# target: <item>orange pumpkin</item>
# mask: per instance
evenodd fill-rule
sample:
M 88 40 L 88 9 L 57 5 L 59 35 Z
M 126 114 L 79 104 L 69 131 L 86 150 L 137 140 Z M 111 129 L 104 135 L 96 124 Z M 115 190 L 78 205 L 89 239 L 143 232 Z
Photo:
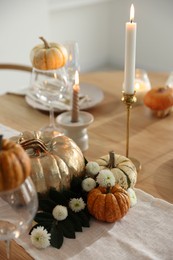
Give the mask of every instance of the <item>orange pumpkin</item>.
M 122 218 L 128 211 L 130 207 L 130 201 L 128 193 L 122 188 L 117 184 L 111 188 L 111 187 L 106 188 L 104 187 L 100 187 L 100 186 L 91 190 L 88 195 L 87 202 L 87 206 L 90 213 L 93 216 L 97 219 L 102 221 L 109 222 L 114 222 Z
M 31 166 L 29 157 L 21 145 L 17 144 L 11 140 L 3 139 L 1 137 L 0 161 L 0 191 L 4 191 L 16 188 L 21 184 L 23 183 L 26 178 L 30 175 Z
M 149 91 L 148 91 L 144 97 L 144 104 L 151 109 L 154 113 L 156 115 L 159 117 L 163 117 L 169 114 L 173 105 L 173 89 L 168 87 L 156 87 L 154 88 L 153 88 Z
M 65 65 L 67 61 L 68 55 L 66 48 L 62 45 L 58 43 L 49 43 L 42 37 L 39 38 L 43 41 L 43 44 L 38 45 L 34 47 L 31 51 L 30 56 L 31 62 L 34 68 L 41 70 L 54 70 L 64 66 Z

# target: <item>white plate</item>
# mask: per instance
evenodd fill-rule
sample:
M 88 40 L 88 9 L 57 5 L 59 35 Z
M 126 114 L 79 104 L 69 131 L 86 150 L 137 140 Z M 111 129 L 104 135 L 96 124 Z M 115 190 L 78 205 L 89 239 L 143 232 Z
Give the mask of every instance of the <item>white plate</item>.
M 93 107 L 97 105 L 103 100 L 104 96 L 104 94 L 102 90 L 98 87 L 90 84 L 84 83 L 80 83 L 80 91 L 85 97 L 85 95 L 89 97 L 89 100 L 84 101 L 80 106 L 81 111 L 82 110 L 85 110 Z M 30 96 L 26 95 L 25 98 L 26 102 L 32 107 L 37 109 L 45 111 L 49 111 L 49 107 L 43 104 L 38 102 L 35 98 L 33 98 L 29 95 Z M 61 111 L 70 110 L 67 108 L 66 110 L 63 105 L 63 103 L 59 108 L 57 104 L 55 108 L 54 108 L 57 112 Z

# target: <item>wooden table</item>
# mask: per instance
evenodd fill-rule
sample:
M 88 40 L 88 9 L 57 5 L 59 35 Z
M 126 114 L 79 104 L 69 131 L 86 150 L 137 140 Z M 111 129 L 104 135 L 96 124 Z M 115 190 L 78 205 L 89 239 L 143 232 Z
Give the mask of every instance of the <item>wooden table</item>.
M 130 136 L 129 155 L 139 160 L 143 169 L 139 172 L 136 187 L 141 189 L 155 196 L 163 199 L 169 202 L 173 203 L 173 141 L 173 114 L 161 119 L 154 117 L 149 110 L 143 105 L 134 105 L 131 112 L 130 125 Z M 92 160 L 96 159 L 112 150 L 119 154 L 125 155 L 126 151 L 126 106 L 121 102 L 122 92 L 123 72 L 119 71 L 113 71 L 109 72 L 97 72 L 85 74 L 80 76 L 80 81 L 96 85 L 104 91 L 105 97 L 103 101 L 97 106 L 87 111 L 92 113 L 95 119 L 92 125 L 88 127 L 89 139 L 89 148 L 84 154 L 88 160 Z M 1 110 L 0 115 L 0 123 L 6 125 L 19 131 L 32 130 L 36 130 L 47 123 L 48 119 L 48 114 L 34 109 L 26 103 L 24 97 L 12 95 L 4 95 L 0 97 Z M 14 242 L 12 244 L 12 260 L 33 259 L 19 246 Z M 168 76 L 168 73 L 149 73 L 149 77 L 151 81 L 152 86 L 160 86 L 164 84 Z M 4 242 L 0 242 L 0 260 L 6 259 Z

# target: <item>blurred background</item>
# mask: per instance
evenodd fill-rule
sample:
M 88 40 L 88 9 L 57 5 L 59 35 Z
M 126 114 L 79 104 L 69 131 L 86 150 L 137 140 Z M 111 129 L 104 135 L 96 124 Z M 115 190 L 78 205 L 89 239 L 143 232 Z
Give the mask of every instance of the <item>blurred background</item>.
M 33 47 L 41 42 L 37 37 L 44 36 L 47 40 L 62 43 L 68 40 L 76 40 L 79 44 L 81 73 L 95 70 L 124 69 L 125 26 L 125 23 L 129 21 L 130 11 L 130 7 L 133 2 L 135 9 L 135 21 L 137 24 L 137 39 L 136 62 L 136 67 L 144 69 L 148 71 L 158 71 L 169 72 L 173 70 L 173 36 L 172 32 L 173 24 L 173 17 L 172 13 L 173 7 L 173 0 L 120 0 L 29 0 L 0 0 L 0 30 L 1 34 L 0 47 L 0 63 L 16 63 L 30 65 L 30 52 Z M 3 74 L 0 80 L 5 80 L 7 76 Z

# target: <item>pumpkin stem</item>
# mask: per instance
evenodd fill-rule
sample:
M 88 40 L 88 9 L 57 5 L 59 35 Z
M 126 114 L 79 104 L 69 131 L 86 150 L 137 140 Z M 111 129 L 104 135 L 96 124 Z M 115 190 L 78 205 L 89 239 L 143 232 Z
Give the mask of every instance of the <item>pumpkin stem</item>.
M 106 193 L 110 193 L 111 191 L 111 185 L 112 184 L 108 183 L 106 189 Z
M 41 152 L 47 152 L 48 150 L 44 143 L 40 140 L 36 139 L 33 139 L 29 140 L 23 141 L 19 144 L 26 150 L 32 148 L 38 156 L 40 153 Z
M 159 93 L 161 93 L 165 92 L 167 88 L 163 87 L 159 87 L 158 90 Z
M 112 151 L 110 151 L 109 154 L 109 159 L 108 168 L 110 168 L 111 169 L 116 167 L 115 158 L 114 154 L 116 154 Z
M 44 44 L 46 49 L 49 49 L 50 48 L 50 44 L 44 39 L 45 38 L 41 36 L 41 37 L 38 38 L 42 40 Z
M 3 135 L 0 135 L 0 152 L 2 149 L 2 145 Z

